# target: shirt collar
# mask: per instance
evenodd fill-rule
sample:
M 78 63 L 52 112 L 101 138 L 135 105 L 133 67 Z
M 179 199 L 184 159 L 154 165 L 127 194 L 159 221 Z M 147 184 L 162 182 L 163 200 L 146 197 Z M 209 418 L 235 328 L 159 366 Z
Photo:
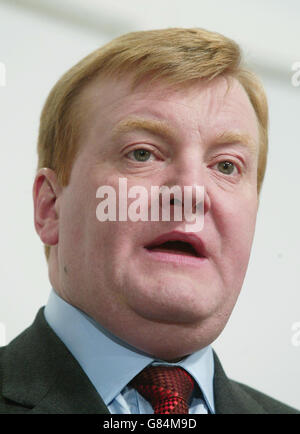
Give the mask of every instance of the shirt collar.
M 213 382 L 214 366 L 212 347 L 208 346 L 188 356 L 179 362 L 175 363 L 169 363 L 152 357 L 136 349 L 113 335 L 85 313 L 65 301 L 52 289 L 44 312 L 47 322 L 73 355 L 80 365 L 107 406 L 134 377 L 148 365 L 153 364 L 180 366 L 192 375 L 202 391 L 205 400 L 211 412 L 214 412 Z

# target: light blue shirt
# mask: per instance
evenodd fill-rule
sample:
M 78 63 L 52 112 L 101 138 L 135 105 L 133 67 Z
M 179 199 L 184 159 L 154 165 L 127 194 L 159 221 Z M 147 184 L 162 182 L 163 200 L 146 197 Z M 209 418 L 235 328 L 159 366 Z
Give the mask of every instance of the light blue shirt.
M 84 371 L 112 414 L 153 414 L 152 405 L 134 389 L 127 386 L 134 377 L 148 365 L 162 365 L 179 366 L 185 369 L 194 379 L 202 392 L 204 399 L 195 392 L 192 397 L 189 414 L 205 414 L 209 412 L 214 413 L 213 378 L 214 368 L 213 354 L 210 346 L 192 354 L 177 363 L 169 363 L 152 357 L 134 348 L 110 333 L 85 313 L 65 301 L 52 289 L 44 312 L 45 318 L 50 326 L 72 354 Z

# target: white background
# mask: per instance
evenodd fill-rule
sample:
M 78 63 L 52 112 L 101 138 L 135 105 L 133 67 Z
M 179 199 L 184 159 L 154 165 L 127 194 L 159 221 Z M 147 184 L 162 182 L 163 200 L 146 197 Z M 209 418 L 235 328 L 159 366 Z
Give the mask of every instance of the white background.
M 248 271 L 240 298 L 226 328 L 214 345 L 228 375 L 300 409 L 300 347 L 292 344 L 293 324 L 300 321 L 300 187 L 299 183 L 300 161 L 300 86 L 292 86 L 292 64 L 300 60 L 300 3 L 296 0 L 225 0 L 125 0 L 43 0 L 1 0 L 0 5 L 0 60 L 6 67 L 6 86 L 0 87 L 1 237 L 0 250 L 0 344 L 11 340 L 31 323 L 39 307 L 46 303 L 50 289 L 43 249 L 33 227 L 33 211 L 31 193 L 36 165 L 36 143 L 40 112 L 48 92 L 60 76 L 82 57 L 114 37 L 129 31 L 169 27 L 202 27 L 225 34 L 241 44 L 247 61 L 260 75 L 267 91 L 270 107 L 270 149 L 267 173 L 262 192 L 255 239 Z M 294 344 L 300 342 L 294 335 Z

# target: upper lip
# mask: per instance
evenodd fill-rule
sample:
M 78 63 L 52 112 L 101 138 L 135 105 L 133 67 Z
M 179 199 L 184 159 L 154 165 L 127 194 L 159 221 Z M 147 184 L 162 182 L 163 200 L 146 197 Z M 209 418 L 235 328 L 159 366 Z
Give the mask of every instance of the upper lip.
M 206 257 L 207 255 L 206 249 L 204 244 L 202 240 L 194 233 L 190 233 L 177 231 L 172 231 L 167 233 L 166 233 L 159 236 L 144 247 L 149 248 L 153 248 L 162 244 L 169 241 L 180 241 L 188 243 L 192 245 L 196 252 L 199 257 Z

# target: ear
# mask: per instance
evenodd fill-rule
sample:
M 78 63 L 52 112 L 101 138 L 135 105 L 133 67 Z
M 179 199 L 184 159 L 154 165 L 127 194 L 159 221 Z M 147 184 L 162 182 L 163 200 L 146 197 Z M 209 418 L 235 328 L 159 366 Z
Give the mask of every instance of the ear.
M 34 220 L 35 228 L 42 242 L 47 245 L 56 245 L 58 242 L 58 226 L 59 218 L 58 199 L 61 193 L 62 189 L 59 185 L 55 172 L 48 168 L 41 168 L 38 172 L 35 178 L 33 189 L 34 211 Z

